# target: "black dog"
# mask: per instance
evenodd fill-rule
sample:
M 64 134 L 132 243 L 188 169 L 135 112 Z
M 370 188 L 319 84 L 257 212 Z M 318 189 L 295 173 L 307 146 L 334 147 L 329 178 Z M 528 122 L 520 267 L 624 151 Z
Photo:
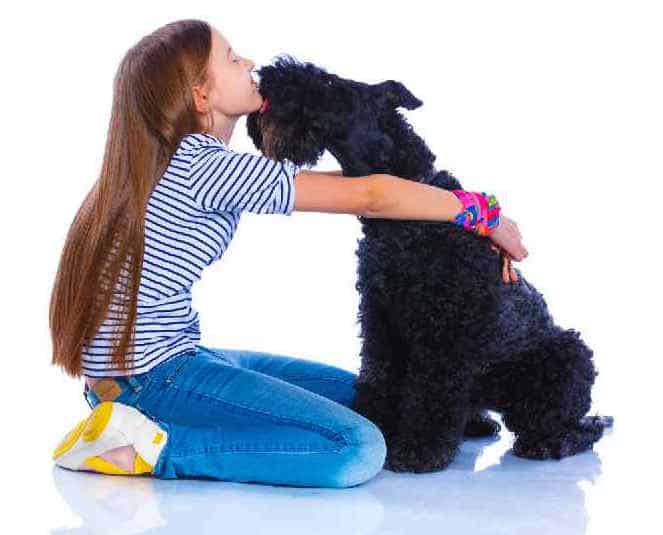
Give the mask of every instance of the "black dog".
M 492 434 L 500 428 L 485 411 L 499 411 L 507 428 L 515 434 L 513 454 L 532 459 L 562 458 L 590 449 L 612 422 L 612 416 L 585 416 L 591 406 L 591 389 L 597 375 L 590 350 L 576 331 L 555 325 L 542 296 L 516 269 L 519 281 L 505 284 L 501 278 L 501 259 L 490 246 L 489 238 L 476 236 L 448 222 L 396 220 L 360 217 L 364 234 L 357 249 L 362 350 L 355 409 L 381 428 L 389 447 L 385 467 L 395 471 L 429 472 L 445 468 L 453 459 L 464 436 Z M 346 177 L 385 173 L 447 189 L 462 189 L 458 180 L 448 172 L 434 169 L 435 156 L 396 108 L 415 109 L 423 104 L 399 82 L 391 80 L 372 85 L 342 78 L 287 56 L 259 69 L 259 89 L 266 102 L 261 110 L 247 116 L 247 130 L 258 150 L 275 159 L 287 158 L 300 165 L 314 165 L 326 149 L 338 160 Z

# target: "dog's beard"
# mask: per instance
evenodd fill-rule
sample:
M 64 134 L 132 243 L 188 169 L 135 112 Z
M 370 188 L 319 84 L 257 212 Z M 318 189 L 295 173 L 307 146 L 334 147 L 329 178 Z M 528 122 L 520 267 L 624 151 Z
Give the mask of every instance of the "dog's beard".
M 274 131 L 274 123 L 267 120 L 260 116 L 257 120 L 257 125 L 260 132 L 261 140 L 261 149 L 264 155 L 270 158 L 275 158 L 276 150 L 277 138 Z

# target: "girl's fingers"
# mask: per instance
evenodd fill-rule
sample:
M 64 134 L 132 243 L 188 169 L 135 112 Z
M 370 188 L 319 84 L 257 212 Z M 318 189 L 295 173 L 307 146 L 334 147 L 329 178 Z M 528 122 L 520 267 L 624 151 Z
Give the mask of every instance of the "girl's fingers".
M 498 247 L 491 245 L 491 248 L 497 251 L 500 256 L 502 271 L 502 279 L 504 283 L 508 283 L 510 281 L 511 275 L 510 276 L 511 269 L 509 255 Z
M 512 263 L 510 258 L 509 261 L 510 277 L 512 282 L 517 282 L 518 278 L 518 276 L 515 270 L 512 266 Z
M 505 283 L 514 282 L 518 281 L 518 276 L 515 270 L 512 265 L 512 258 L 508 254 L 504 253 L 503 257 L 502 274 L 502 278 Z
M 508 253 L 495 245 L 491 244 L 491 249 L 495 250 L 500 255 L 502 262 L 502 279 L 504 283 L 515 282 L 518 280 L 518 275 L 514 268 L 512 264 L 513 259 Z
M 509 283 L 510 278 L 509 267 L 509 260 L 507 254 L 503 255 L 502 270 L 502 278 L 504 283 Z

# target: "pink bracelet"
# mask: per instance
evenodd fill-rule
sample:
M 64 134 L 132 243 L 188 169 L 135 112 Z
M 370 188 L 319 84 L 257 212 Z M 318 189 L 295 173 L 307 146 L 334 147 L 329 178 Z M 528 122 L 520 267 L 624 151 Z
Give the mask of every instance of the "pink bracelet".
M 494 195 L 488 195 L 484 192 L 470 192 L 458 189 L 456 190 L 451 190 L 461 202 L 463 207 L 462 211 L 455 216 L 453 223 L 462 227 L 481 236 L 486 236 L 492 234 L 499 224 L 500 205 Z

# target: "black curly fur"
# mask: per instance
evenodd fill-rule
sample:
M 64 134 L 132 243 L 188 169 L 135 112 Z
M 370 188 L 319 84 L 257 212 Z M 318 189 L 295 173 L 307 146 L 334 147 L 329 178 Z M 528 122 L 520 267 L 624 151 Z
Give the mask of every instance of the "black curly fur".
M 361 364 L 353 409 L 380 426 L 389 450 L 385 467 L 395 471 L 428 472 L 443 469 L 453 460 L 464 437 L 495 435 L 501 428 L 485 411 L 501 412 L 505 426 L 515 434 L 513 454 L 531 459 L 557 459 L 590 449 L 612 422 L 611 417 L 583 417 L 591 407 L 591 389 L 597 375 L 590 350 L 576 331 L 555 325 L 542 296 L 517 269 L 518 282 L 506 284 L 501 279 L 501 259 L 490 247 L 489 239 L 473 235 L 448 222 L 360 218 L 364 237 L 357 242 L 358 272 L 356 288 L 360 293 L 359 318 L 362 339 Z M 271 103 L 267 112 L 249 114 L 246 128 L 256 147 L 276 159 L 287 158 L 300 165 L 314 165 L 326 149 L 341 163 L 345 177 L 386 173 L 446 189 L 463 188 L 451 173 L 433 168 L 435 156 L 396 108 L 415 109 L 423 104 L 401 83 L 391 80 L 372 85 L 341 78 L 310 63 L 300 63 L 288 55 L 259 70 L 261 94 Z M 269 131 L 269 144 L 263 137 Z

